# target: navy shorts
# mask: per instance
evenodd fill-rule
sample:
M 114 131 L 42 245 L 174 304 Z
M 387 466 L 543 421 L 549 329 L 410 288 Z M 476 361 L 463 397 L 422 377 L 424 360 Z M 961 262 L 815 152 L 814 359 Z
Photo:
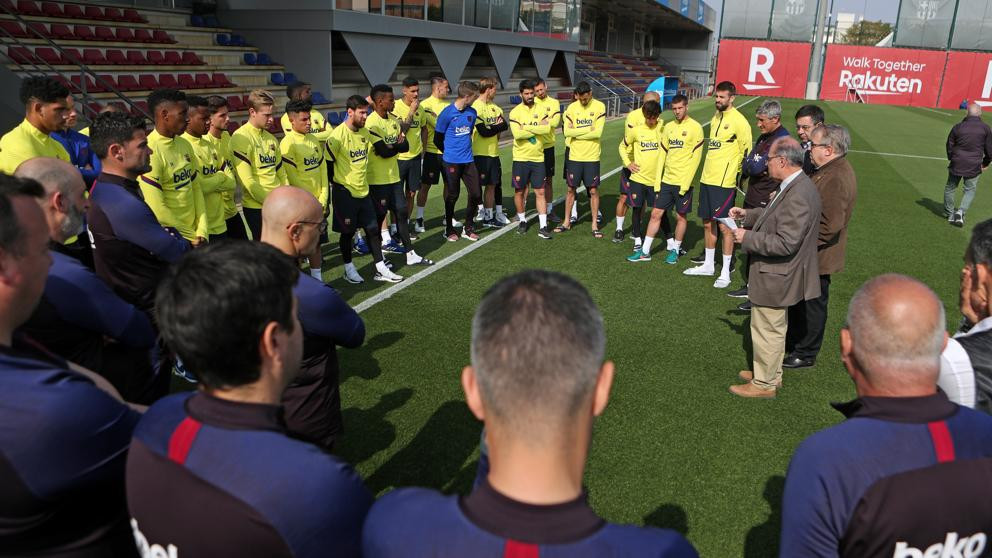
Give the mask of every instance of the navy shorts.
M 398 214 L 407 210 L 407 203 L 401 183 L 397 183 L 382 185 L 370 185 L 370 193 L 376 213 L 378 219 L 383 219 L 389 210 Z
M 629 182 L 629 191 L 627 200 L 627 204 L 631 207 L 637 208 L 644 206 L 653 208 L 657 198 L 656 193 L 653 187 L 631 180 Z
M 562 178 L 567 180 L 570 149 L 570 147 L 566 145 L 565 150 L 565 161 L 563 165 L 562 174 Z
M 537 162 L 526 162 L 514 161 L 512 167 L 512 182 L 515 190 L 521 190 L 527 187 L 538 189 L 543 188 L 546 175 L 544 164 Z
M 679 214 L 684 216 L 691 212 L 693 192 L 692 186 L 687 190 L 685 194 L 680 194 L 680 187 L 662 183 L 660 192 L 655 207 L 661 209 L 668 211 L 674 210 Z
M 501 179 L 502 171 L 500 157 L 474 155 L 475 163 L 479 176 L 479 182 L 481 186 L 497 186 L 501 185 Z
M 442 154 L 424 152 L 423 157 L 421 184 L 437 185 L 443 172 Z
M 421 185 L 422 169 L 422 156 L 418 155 L 417 157 L 407 160 L 398 160 L 400 180 L 400 184 L 404 186 L 407 192 L 415 192 L 419 191 Z
M 566 161 L 566 182 L 569 188 L 575 189 L 584 184 L 589 191 L 598 188 L 600 180 L 600 161 L 590 162 Z
M 628 168 L 625 167 L 621 170 L 619 183 L 620 191 L 620 195 L 629 195 L 630 191 L 630 178 L 632 174 Z
M 367 196 L 360 198 L 356 198 L 342 185 L 334 183 L 331 188 L 331 194 L 333 207 L 332 216 L 332 229 L 337 233 L 352 234 L 360 228 L 376 228 L 377 224 L 376 212 L 371 198 Z
M 698 216 L 702 219 L 707 220 L 711 220 L 728 217 L 730 208 L 733 207 L 736 196 L 736 188 L 731 187 L 727 188 L 702 184 L 701 183 L 698 210 Z
M 555 147 L 549 147 L 544 149 L 544 166 L 545 176 L 549 178 L 553 178 L 555 171 L 556 162 L 555 157 Z

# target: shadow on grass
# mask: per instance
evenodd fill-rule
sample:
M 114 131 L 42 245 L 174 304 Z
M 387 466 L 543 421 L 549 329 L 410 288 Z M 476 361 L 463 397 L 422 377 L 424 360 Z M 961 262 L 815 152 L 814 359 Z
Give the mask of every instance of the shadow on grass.
M 366 484 L 374 494 L 390 487 L 411 486 L 421 486 L 442 490 L 451 485 L 454 478 L 460 479 L 458 485 L 474 477 L 474 467 L 462 467 L 466 460 L 478 447 L 481 426 L 462 401 L 448 401 L 440 406 L 406 447 L 402 448 L 377 470 L 366 479 Z
M 943 219 L 945 219 L 943 202 L 928 198 L 921 198 L 916 201 L 916 204 L 928 210 L 935 215 Z
M 687 515 L 684 509 L 680 506 L 673 504 L 665 504 L 660 506 L 654 511 L 644 517 L 644 522 L 646 526 L 650 526 L 669 529 L 673 530 L 685 536 L 689 533 Z
M 376 351 L 387 348 L 397 342 L 404 337 L 404 333 L 399 331 L 382 332 L 367 340 L 364 345 L 356 349 L 339 349 L 339 357 L 341 364 L 341 380 L 342 384 L 346 379 L 356 376 L 368 380 L 378 377 L 382 372 L 378 359 L 374 356 Z
M 745 353 L 746 367 L 750 370 L 753 357 L 753 351 L 750 328 L 750 313 L 741 311 L 735 308 L 726 311 L 728 318 L 718 318 L 718 320 L 726 324 L 732 331 L 740 336 L 741 340 L 741 350 Z M 744 318 L 738 323 L 729 318 Z
M 770 509 L 768 519 L 763 523 L 752 528 L 746 535 L 743 558 L 762 558 L 779 555 L 779 541 L 782 519 L 782 497 L 784 492 L 785 478 L 779 475 L 768 477 L 762 497 L 768 502 Z
M 380 451 L 388 448 L 396 438 L 396 427 L 386 419 L 387 414 L 405 405 L 412 395 L 414 390 L 408 388 L 402 388 L 381 396 L 379 402 L 369 409 L 349 408 L 342 411 L 343 422 L 346 429 L 336 452 L 349 463 L 361 463 Z

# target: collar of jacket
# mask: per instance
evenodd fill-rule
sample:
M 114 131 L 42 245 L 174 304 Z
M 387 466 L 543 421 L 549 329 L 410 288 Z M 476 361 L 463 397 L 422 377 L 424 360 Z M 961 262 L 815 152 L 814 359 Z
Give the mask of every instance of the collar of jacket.
M 910 423 L 921 423 L 945 420 L 957 412 L 958 406 L 949 400 L 944 392 L 938 388 L 936 393 L 928 396 L 908 397 L 861 397 L 845 403 L 831 403 L 833 407 L 848 418 L 871 418 L 893 422 Z

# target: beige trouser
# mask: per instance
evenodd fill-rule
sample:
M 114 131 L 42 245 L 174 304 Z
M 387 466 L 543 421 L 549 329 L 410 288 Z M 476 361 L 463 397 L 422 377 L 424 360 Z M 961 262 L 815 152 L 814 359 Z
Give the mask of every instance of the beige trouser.
M 788 324 L 787 313 L 787 308 L 772 307 L 753 305 L 751 312 L 751 330 L 753 354 L 753 385 L 763 389 L 772 389 L 781 385 L 782 377 L 782 364 L 785 353 L 785 342 Z

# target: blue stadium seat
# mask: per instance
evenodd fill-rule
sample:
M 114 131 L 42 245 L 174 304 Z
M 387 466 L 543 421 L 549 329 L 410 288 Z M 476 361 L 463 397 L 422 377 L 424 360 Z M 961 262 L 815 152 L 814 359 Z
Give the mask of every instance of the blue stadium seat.
M 518 104 L 522 102 L 522 98 L 518 95 L 514 95 L 509 98 L 510 102 L 514 104 Z
M 230 42 L 231 46 L 246 46 L 247 43 L 243 36 L 235 34 L 230 35 Z
M 244 64 L 248 65 L 256 65 L 258 62 L 255 54 L 246 52 L 243 55 Z
M 204 27 L 205 25 L 204 20 L 201 16 L 195 15 L 191 15 L 190 22 L 191 26 L 196 27 Z
M 204 21 L 206 27 L 211 27 L 216 28 L 221 27 L 220 23 L 215 15 L 210 14 L 203 17 Z
M 343 122 L 348 119 L 347 118 L 347 110 L 343 110 L 343 111 L 338 112 L 340 121 Z
M 332 126 L 336 126 L 340 125 L 342 121 L 340 115 L 340 113 L 336 112 L 328 112 L 326 115 L 327 120 Z
M 217 44 L 223 46 L 231 46 L 230 36 L 226 34 L 216 34 L 216 40 Z
M 284 81 L 284 75 L 278 72 L 270 73 L 270 80 L 272 84 L 277 85 L 283 85 L 287 82 Z
M 294 82 L 298 81 L 297 77 L 292 73 L 287 72 L 283 74 L 283 84 L 290 84 Z
M 327 104 L 331 102 L 323 96 L 321 92 L 317 91 L 312 93 L 312 104 Z
M 260 52 L 257 57 L 257 64 L 262 65 L 270 65 L 274 64 L 272 58 L 266 53 Z

